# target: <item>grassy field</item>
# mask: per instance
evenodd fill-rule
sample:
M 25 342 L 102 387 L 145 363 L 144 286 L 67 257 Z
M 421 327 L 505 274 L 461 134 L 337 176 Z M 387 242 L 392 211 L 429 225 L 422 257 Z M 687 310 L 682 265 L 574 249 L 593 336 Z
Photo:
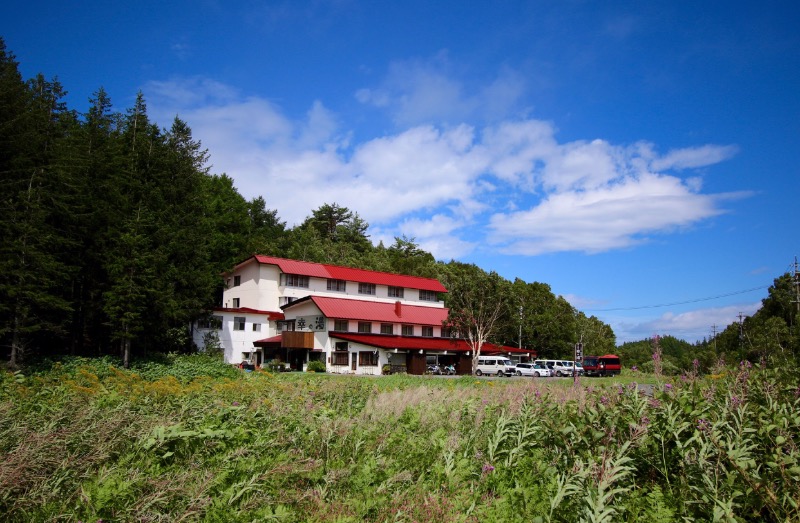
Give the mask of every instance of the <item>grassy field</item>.
M 800 391 L 796 377 L 744 366 L 707 378 L 688 376 L 671 381 L 627 373 L 617 378 L 581 378 L 578 388 L 566 379 L 485 379 L 400 376 L 362 377 L 304 374 L 243 373 L 195 355 L 121 370 L 108 361 L 73 360 L 23 373 L 1 373 L 0 391 L 0 519 L 7 521 L 287 521 L 291 522 L 632 521 L 797 521 L 800 517 Z M 652 384 L 653 396 L 640 393 L 640 383 Z

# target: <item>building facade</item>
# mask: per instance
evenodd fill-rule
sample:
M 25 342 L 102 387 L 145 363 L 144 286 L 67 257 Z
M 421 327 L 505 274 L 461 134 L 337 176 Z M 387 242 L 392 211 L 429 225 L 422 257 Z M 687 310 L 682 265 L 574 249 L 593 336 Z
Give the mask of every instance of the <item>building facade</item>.
M 310 361 L 323 361 L 328 372 L 355 374 L 380 374 L 389 371 L 422 374 L 430 364 L 453 365 L 461 375 L 470 373 L 472 355 L 465 341 L 452 338 L 443 325 L 449 314 L 440 297 L 447 292 L 439 280 L 257 255 L 239 264 L 227 275 L 222 307 L 213 310 L 211 318 L 193 325 L 193 340 L 198 347 L 221 346 L 227 363 L 238 364 L 246 361 L 258 366 L 276 363 L 293 370 L 304 370 Z M 482 352 L 519 352 L 529 356 L 529 351 L 485 344 Z

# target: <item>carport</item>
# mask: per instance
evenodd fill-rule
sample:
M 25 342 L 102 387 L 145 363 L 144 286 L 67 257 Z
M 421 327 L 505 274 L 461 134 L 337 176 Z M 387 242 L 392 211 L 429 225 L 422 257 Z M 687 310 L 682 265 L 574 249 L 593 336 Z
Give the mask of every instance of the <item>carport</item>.
M 464 339 L 410 336 L 388 335 L 330 331 L 328 336 L 344 341 L 352 342 L 373 347 L 389 354 L 406 354 L 406 370 L 408 374 L 420 375 L 425 374 L 427 367 L 427 356 L 436 356 L 439 362 L 455 365 L 457 375 L 470 375 L 472 371 L 472 350 Z M 535 351 L 485 343 L 482 348 L 482 354 L 523 354 L 529 357 L 535 357 Z

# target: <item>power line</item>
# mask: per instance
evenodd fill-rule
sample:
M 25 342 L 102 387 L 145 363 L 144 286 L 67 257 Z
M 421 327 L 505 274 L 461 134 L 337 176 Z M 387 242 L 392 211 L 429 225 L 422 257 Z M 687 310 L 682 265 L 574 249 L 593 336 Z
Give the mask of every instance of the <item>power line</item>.
M 603 309 L 583 309 L 587 311 L 599 312 L 620 311 L 625 311 L 645 309 L 665 307 L 695 303 L 713 300 L 736 295 L 743 294 L 760 290 L 766 289 L 770 286 L 762 286 L 733 292 L 714 296 L 683 301 L 652 305 L 648 305 L 632 307 L 609 308 Z

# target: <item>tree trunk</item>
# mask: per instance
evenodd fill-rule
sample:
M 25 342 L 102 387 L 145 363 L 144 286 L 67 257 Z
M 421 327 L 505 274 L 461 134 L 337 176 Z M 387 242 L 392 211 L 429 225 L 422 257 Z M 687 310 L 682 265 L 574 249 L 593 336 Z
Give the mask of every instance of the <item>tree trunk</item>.
M 12 371 L 19 369 L 19 361 L 21 358 L 23 350 L 21 338 L 19 332 L 19 326 L 20 322 L 18 313 L 14 315 L 14 323 L 11 346 L 11 351 L 9 363 L 9 367 Z
M 482 348 L 482 342 L 479 341 L 473 345 L 472 372 L 473 377 L 476 373 L 478 365 L 478 359 L 480 355 Z
M 130 363 L 130 353 L 131 343 L 130 339 L 128 335 L 128 328 L 127 323 L 123 330 L 124 335 L 122 339 L 122 351 L 123 367 L 128 370 Z

